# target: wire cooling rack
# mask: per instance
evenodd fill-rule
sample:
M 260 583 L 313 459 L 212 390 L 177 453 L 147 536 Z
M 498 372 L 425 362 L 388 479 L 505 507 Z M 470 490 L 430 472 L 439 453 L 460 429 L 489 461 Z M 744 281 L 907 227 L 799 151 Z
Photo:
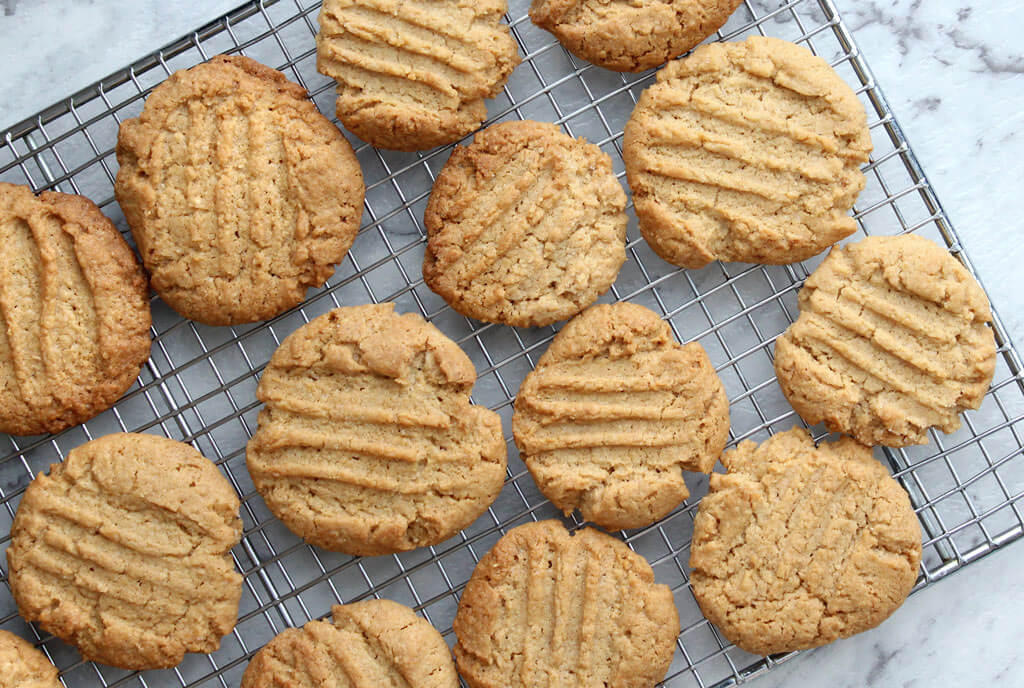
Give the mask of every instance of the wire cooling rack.
M 510 439 L 511 404 L 519 384 L 554 334 L 553 328 L 517 329 L 480 323 L 458 316 L 422 284 L 420 268 L 426 235 L 421 220 L 432 180 L 448 156 L 449 147 L 416 155 L 379 151 L 353 139 L 368 184 L 364 220 L 358 239 L 334 277 L 299 308 L 268 322 L 246 327 L 213 328 L 182 320 L 155 298 L 152 357 L 135 386 L 109 412 L 54 437 L 0 438 L 0 532 L 6 533 L 30 477 L 90 438 L 125 430 L 155 433 L 190 442 L 219 465 L 241 495 L 245 537 L 232 554 L 245 579 L 238 625 L 212 656 L 191 655 L 176 669 L 137 674 L 82 662 L 74 650 L 21 621 L 6 585 L 0 586 L 0 627 L 34 639 L 59 667 L 67 686 L 236 686 L 250 656 L 279 631 L 327 614 L 331 604 L 381 595 L 413 606 L 453 643 L 451 625 L 459 594 L 477 560 L 508 528 L 526 521 L 559 515 L 536 489 L 509 439 L 509 477 L 497 502 L 474 525 L 444 544 L 395 556 L 361 559 L 322 551 L 302 543 L 272 517 L 254 490 L 244 465 L 244 445 L 255 428 L 257 377 L 280 340 L 310 319 L 338 305 L 395 300 L 402 311 L 419 311 L 467 350 L 480 373 L 473 400 L 498 411 Z M 147 92 L 174 70 L 189 67 L 219 53 L 241 53 L 278 68 L 308 88 L 323 113 L 333 114 L 333 83 L 316 72 L 314 42 L 319 1 L 267 0 L 248 4 L 1 134 L 0 180 L 88 195 L 126 232 L 127 227 L 111 192 L 117 165 L 113 152 L 119 121 L 138 115 Z M 801 422 L 780 394 L 772 369 L 772 342 L 797 315 L 796 291 L 820 259 L 781 268 L 716 263 L 696 272 L 679 270 L 658 259 L 639 237 L 634 217 L 628 233 L 628 260 L 606 300 L 630 300 L 651 307 L 670 322 L 679 341 L 701 341 L 721 375 L 731 401 L 731 441 L 763 438 Z M 997 317 L 994 324 L 1000 354 L 995 380 L 980 410 L 965 414 L 962 429 L 952 435 L 934 434 L 927 446 L 881 452 L 911 496 L 925 532 L 919 589 L 1022 536 L 1024 387 L 1019 359 Z M 867 109 L 876 152 L 865 169 L 869 181 L 854 211 L 862 235 L 917 232 L 946 244 L 971 270 L 971 265 L 832 0 L 746 0 L 715 39 L 737 39 L 763 33 L 802 43 L 826 59 L 855 89 Z M 621 131 L 641 90 L 652 82 L 653 74 L 619 75 L 576 60 L 526 18 L 527 0 L 513 0 L 508 18 L 524 61 L 489 108 L 493 121 L 520 118 L 554 121 L 609 153 L 622 182 Z M 708 481 L 690 478 L 693 497 L 656 526 L 623 534 L 628 544 L 651 562 L 658 580 L 672 586 L 683 626 L 666 686 L 727 686 L 742 682 L 789 657 L 757 658 L 729 645 L 701 615 L 688 587 L 689 544 L 696 507 Z

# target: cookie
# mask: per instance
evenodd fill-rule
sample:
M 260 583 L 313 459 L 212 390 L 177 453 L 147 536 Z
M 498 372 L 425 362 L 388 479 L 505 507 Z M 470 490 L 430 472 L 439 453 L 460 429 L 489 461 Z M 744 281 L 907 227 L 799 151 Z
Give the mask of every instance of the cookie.
M 0 183 L 0 310 L 5 324 L 0 329 L 0 432 L 17 435 L 54 433 L 86 421 L 109 408 L 134 383 L 149 355 L 151 322 L 147 281 L 139 263 L 114 225 L 93 202 L 81 196 L 46 191 L 36 197 L 29 187 Z
M 304 89 L 277 71 L 242 56 L 217 56 L 209 62 L 173 74 L 150 94 L 140 117 L 122 122 L 116 151 L 119 167 L 115 190 L 155 289 L 164 301 L 184 317 L 212 325 L 231 325 L 268 319 L 302 302 L 308 287 L 321 287 L 351 246 L 361 221 L 364 187 L 360 166 L 350 145 L 338 129 L 317 111 Z
M 873 628 L 886 619 L 901 605 L 915 583 L 922 550 L 921 530 L 906 493 L 871 454 L 871 450 L 849 438 L 817 446 L 803 428 L 793 428 L 758 445 L 747 440 L 721 457 L 728 474 L 711 474 L 710 491 L 701 501 L 695 523 L 690 557 L 692 591 L 704 615 L 732 642 L 745 651 L 764 655 L 814 647 Z
M 460 313 L 480 320 L 524 327 L 545 325 L 569 318 L 584 309 L 610 288 L 625 260 L 626 196 L 612 171 L 611 159 L 595 145 L 568 136 L 553 124 L 516 120 L 482 130 L 468 147 L 456 147 L 434 184 L 425 213 L 428 242 L 423 265 L 424 282 Z
M 57 669 L 44 654 L 27 641 L 18 636 L 0 629 L 0 685 L 16 688 L 62 688 Z
M 459 683 L 447 644 L 429 622 L 419 617 L 408 607 L 388 600 L 373 599 L 332 608 L 333 623 L 317 620 L 311 621 L 301 628 L 291 628 L 279 634 L 253 657 L 242 678 L 241 688 L 318 688 L 322 686 L 372 686 L 376 688 L 457 688 Z
M 783 393 L 797 412 L 809 425 L 823 422 L 831 430 L 848 434 L 869 445 L 903 446 L 928 443 L 928 429 L 935 426 L 948 433 L 960 427 L 960 411 L 979 408 L 994 374 L 996 354 L 989 302 L 980 285 L 947 250 L 916 234 L 894 237 L 872 237 L 834 250 L 807 280 L 799 294 L 800 316 L 775 343 L 775 370 Z
M 468 402 L 477 375 L 470 360 L 458 346 L 417 314 L 396 314 L 390 304 L 338 308 L 310 322 L 285 339 L 265 369 L 256 396 L 267 405 L 259 416 L 259 427 L 247 447 L 247 464 L 255 485 L 272 512 L 295 534 L 324 549 L 359 555 L 380 555 L 436 544 L 452 536 L 478 518 L 498 496 L 506 475 L 506 450 L 498 414 Z
M 860 166 L 867 163 L 872 146 L 864 108 L 850 87 L 821 59 L 804 48 L 778 39 L 754 36 L 741 43 L 711 43 L 660 70 L 656 84 L 644 91 L 625 128 L 623 156 L 642 235 L 655 252 L 668 262 L 688 268 L 700 268 L 714 260 L 783 265 L 810 258 L 856 230 L 856 222 L 847 214 L 865 183 Z
M 453 142 L 475 130 L 487 117 L 486 99 L 497 95 L 520 60 L 516 44 L 507 26 L 499 23 L 506 9 L 505 0 L 443 0 L 430 2 L 391 0 L 325 0 L 319 15 L 320 30 L 316 38 L 318 71 L 337 82 L 336 116 L 349 131 L 376 147 L 407 151 L 423 150 Z
M 120 433 L 95 439 L 70 451 L 65 461 L 51 465 L 49 475 L 40 473 L 27 488 L 14 519 L 7 556 L 11 591 L 21 616 L 79 649 L 85 659 L 134 670 L 174 667 L 181 662 L 186 652 L 213 652 L 235 625 L 243 579 L 235 570 L 229 550 L 240 541 L 242 531 L 237 494 L 215 465 L 187 444 L 151 435 Z
M 578 508 L 585 519 L 608 529 L 635 528 L 650 524 L 664 517 L 689 496 L 681 471 L 710 472 L 728 440 L 729 404 L 723 387 L 702 346 L 696 342 L 681 346 L 673 337 L 670 326 L 646 307 L 624 303 L 595 305 L 570 321 L 559 333 L 522 384 L 515 401 L 513 423 L 515 441 L 522 458 L 542 493 L 567 515 Z
M 536 686 L 631 688 L 653 687 L 666 673 L 671 662 L 680 625 L 671 589 L 655 582 L 651 566 L 619 540 L 587 527 L 571 535 L 560 522 L 551 520 L 514 527 L 480 560 L 462 594 L 453 626 L 457 639 L 454 650 L 459 672 L 470 688 L 532 688 Z
M 638 72 L 660 65 L 685 53 L 722 27 L 743 0 L 658 0 L 642 2 L 610 2 L 606 0 L 533 0 L 528 14 L 534 24 L 552 33 L 568 51 L 580 58 L 605 68 L 622 72 Z

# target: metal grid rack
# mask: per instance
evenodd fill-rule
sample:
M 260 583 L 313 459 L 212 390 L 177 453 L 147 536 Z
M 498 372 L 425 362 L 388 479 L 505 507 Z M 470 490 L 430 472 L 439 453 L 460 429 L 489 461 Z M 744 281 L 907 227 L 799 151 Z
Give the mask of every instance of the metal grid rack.
M 217 329 L 184 321 L 155 298 L 152 357 L 135 386 L 112 409 L 89 422 L 55 436 L 0 439 L 0 532 L 6 533 L 30 477 L 90 438 L 122 430 L 157 433 L 188 442 L 216 461 L 241 495 L 245 537 L 232 554 L 245 579 L 238 625 L 212 656 L 191 655 L 176 669 L 136 674 L 82 662 L 74 650 L 21 621 L 6 585 L 0 586 L 0 627 L 34 639 L 59 667 L 67 686 L 237 686 L 249 657 L 277 632 L 327 614 L 331 604 L 381 595 L 413 606 L 453 643 L 451 625 L 459 594 L 478 558 L 513 524 L 558 515 L 536 490 L 510 439 L 511 404 L 519 384 L 554 334 L 553 328 L 518 329 L 479 323 L 457 315 L 423 285 L 419 270 L 426 236 L 421 220 L 430 186 L 451 148 L 415 154 L 379 151 L 353 139 L 367 182 L 364 222 L 356 242 L 333 278 L 300 307 L 266 323 Z M 509 473 L 504 490 L 485 516 L 449 542 L 401 555 L 360 560 L 307 546 L 273 519 L 255 491 L 244 466 L 244 446 L 255 427 L 257 377 L 280 340 L 306 321 L 338 305 L 390 300 L 430 319 L 467 351 L 480 373 L 473 399 L 499 412 L 509 439 Z M 333 113 L 333 82 L 315 72 L 314 36 L 319 1 L 265 0 L 248 4 L 1 134 L 0 180 L 88 195 L 126 231 L 112 191 L 117 123 L 140 112 L 146 93 L 170 74 L 220 53 L 242 53 L 278 68 L 308 88 L 323 113 Z M 765 438 L 800 421 L 779 392 L 772 368 L 772 342 L 797 315 L 796 292 L 820 258 L 791 266 L 767 267 L 717 263 L 697 271 L 678 270 L 657 258 L 640 238 L 633 217 L 628 231 L 628 260 L 607 299 L 641 302 L 666 317 L 680 341 L 700 340 L 720 373 L 731 401 L 731 441 Z M 1024 534 L 1024 379 L 1019 358 L 997 318 L 994 324 L 1000 355 L 994 382 L 980 410 L 965 414 L 963 428 L 951 436 L 935 433 L 927 446 L 884 452 L 884 457 L 911 496 L 926 534 L 918 590 Z M 854 211 L 862 235 L 916 232 L 942 242 L 971 269 L 971 265 L 832 0 L 746 0 L 714 39 L 739 39 L 759 32 L 803 44 L 828 60 L 855 89 L 867 109 L 876 151 L 865 170 L 869 181 Z M 526 17 L 527 0 L 512 0 L 508 19 L 525 60 L 489 108 L 492 121 L 525 118 L 558 122 L 572 135 L 584 136 L 610 154 L 622 182 L 621 131 L 639 94 L 653 75 L 622 75 L 596 68 L 572 57 Z M 701 615 L 688 588 L 688 549 L 696 506 L 708 483 L 690 478 L 693 496 L 670 516 L 652 527 L 622 534 L 629 546 L 649 559 L 659 581 L 672 585 L 683 626 L 666 686 L 734 686 L 791 656 L 758 659 L 729 645 Z

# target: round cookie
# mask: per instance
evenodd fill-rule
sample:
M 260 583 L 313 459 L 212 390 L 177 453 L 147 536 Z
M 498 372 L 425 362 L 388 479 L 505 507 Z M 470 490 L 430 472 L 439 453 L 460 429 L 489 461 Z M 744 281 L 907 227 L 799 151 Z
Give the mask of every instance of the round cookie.
M 493 126 L 479 133 L 468 147 L 457 146 L 436 180 L 425 213 L 428 242 L 423 265 L 424 282 L 458 312 L 480 320 L 524 327 L 547 325 L 571 317 L 591 304 L 612 285 L 625 259 L 626 196 L 613 173 L 610 158 L 595 145 L 568 136 L 553 124 L 514 120 Z
M 0 328 L 0 432 L 18 435 L 54 433 L 86 421 L 110 407 L 134 383 L 149 355 L 151 322 L 147 281 L 139 263 L 117 229 L 92 201 L 80 196 L 46 191 L 36 197 L 28 187 L 0 182 L 0 308 L 5 326 Z
M 380 555 L 436 544 L 452 536 L 478 518 L 498 496 L 506 475 L 506 450 L 498 414 L 469 402 L 476 375 L 472 362 L 458 346 L 417 314 L 395 314 L 393 304 L 337 308 L 297 330 L 280 345 L 263 373 L 256 396 L 267 405 L 259 414 L 259 428 L 246 448 L 249 473 L 269 508 L 290 530 L 316 546 L 357 555 Z
M 174 667 L 181 662 L 186 652 L 213 652 L 235 625 L 243 579 L 235 570 L 229 550 L 240 541 L 242 530 L 236 493 L 214 464 L 187 444 L 151 435 L 117 433 L 88 442 L 70 451 L 65 461 L 51 466 L 49 475 L 39 474 L 27 488 L 14 519 L 7 556 L 11 591 L 22 617 L 78 648 L 85 659 L 134 670 Z
M 946 249 L 923 237 L 908 235 L 893 237 L 871 237 L 832 251 L 806 282 L 799 294 L 800 316 L 775 343 L 775 370 L 783 393 L 802 418 L 809 424 L 824 422 L 830 430 L 849 434 L 866 444 L 898 447 L 927 443 L 930 426 L 952 433 L 960 426 L 959 412 L 980 406 L 994 374 L 996 353 L 989 302 L 980 285 Z
M 431 2 L 390 0 L 325 0 L 319 15 L 320 30 L 316 38 L 318 71 L 337 82 L 336 116 L 346 128 L 375 147 L 407 151 L 423 150 L 453 142 L 475 130 L 487 117 L 485 99 L 496 96 L 520 61 L 516 44 L 507 26 L 499 23 L 506 10 L 505 0 L 444 0 Z
M 27 641 L 16 635 L 0 629 L 0 685 L 16 688 L 63 688 L 58 676 L 58 670 L 44 654 Z
M 348 251 L 361 221 L 364 187 L 360 166 L 350 145 L 338 129 L 317 111 L 304 89 L 275 70 L 241 56 L 219 56 L 206 63 L 173 74 L 150 94 L 140 117 L 122 122 L 117 145 L 118 172 L 115 190 L 157 294 L 182 316 L 210 325 L 231 325 L 268 319 L 302 302 L 308 287 L 322 286 Z
M 645 560 L 620 541 L 589 527 L 570 534 L 559 521 L 548 520 L 512 528 L 478 563 L 461 597 L 453 626 L 457 639 L 454 651 L 460 675 L 471 688 L 531 688 L 542 684 L 565 688 L 601 686 L 608 688 L 650 688 L 663 678 L 671 662 L 680 625 L 671 590 L 667 586 L 655 583 L 652 569 Z
M 747 440 L 721 458 L 729 473 L 711 475 L 710 492 L 701 501 L 695 521 L 690 560 L 692 590 L 704 615 L 731 641 L 746 652 L 764 655 L 814 647 L 876 627 L 900 606 L 915 583 L 922 548 L 920 527 L 906 493 L 871 454 L 871 450 L 849 438 L 817 446 L 802 427 L 774 435 L 760 446 Z
M 554 34 L 564 47 L 576 56 L 605 68 L 622 72 L 639 72 L 662 64 L 688 51 L 722 27 L 743 0 L 657 0 L 642 2 L 610 2 L 606 0 L 533 0 L 528 14 L 536 25 Z
M 729 407 L 725 391 L 701 344 L 695 342 L 682 346 L 675 341 L 669 325 L 647 308 L 629 303 L 597 304 L 571 320 L 559 333 L 522 384 L 516 398 L 513 419 L 514 435 L 520 454 L 542 493 L 567 515 L 578 508 L 585 519 L 610 530 L 646 526 L 666 516 L 689 495 L 681 471 L 710 472 L 729 439 Z
M 317 620 L 311 621 L 301 628 L 291 628 L 279 634 L 254 656 L 242 677 L 241 688 L 318 688 L 322 686 L 373 686 L 377 688 L 458 688 L 459 682 L 447 644 L 430 623 L 405 606 L 388 600 L 375 599 L 332 607 L 333 623 Z
M 656 84 L 644 91 L 625 128 L 623 155 L 641 232 L 652 249 L 667 262 L 688 268 L 700 268 L 714 260 L 784 265 L 811 257 L 855 231 L 857 223 L 847 214 L 865 183 L 860 166 L 867 163 L 872 146 L 864 109 L 850 87 L 823 60 L 802 47 L 774 38 L 752 37 L 741 43 L 710 43 L 659 71 Z

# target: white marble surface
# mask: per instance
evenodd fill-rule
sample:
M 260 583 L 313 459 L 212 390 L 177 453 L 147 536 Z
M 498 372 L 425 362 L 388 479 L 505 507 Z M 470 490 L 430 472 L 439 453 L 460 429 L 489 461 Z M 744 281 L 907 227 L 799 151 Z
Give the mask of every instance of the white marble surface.
M 1015 342 L 1024 343 L 1024 242 L 1020 239 L 1024 214 L 1024 54 L 1018 37 L 1024 24 L 1024 1 L 972 4 L 962 0 L 837 0 L 930 178 L 991 292 Z M 1015 545 L 912 597 L 898 614 L 876 630 L 799 657 L 754 682 L 758 686 L 939 686 L 1020 685 L 1021 631 L 1024 626 L 1024 545 Z M 239 4 L 237 0 L 0 0 L 0 130 Z

